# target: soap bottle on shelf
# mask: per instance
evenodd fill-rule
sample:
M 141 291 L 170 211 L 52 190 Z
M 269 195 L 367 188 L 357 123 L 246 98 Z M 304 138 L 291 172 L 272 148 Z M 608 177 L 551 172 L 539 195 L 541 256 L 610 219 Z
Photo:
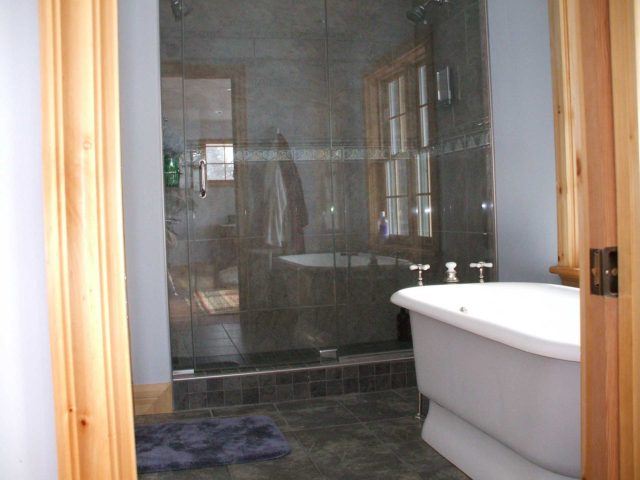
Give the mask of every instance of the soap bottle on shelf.
M 379 235 L 381 239 L 385 239 L 388 238 L 389 234 L 389 226 L 385 211 L 381 211 L 380 216 L 378 222 L 378 227 Z

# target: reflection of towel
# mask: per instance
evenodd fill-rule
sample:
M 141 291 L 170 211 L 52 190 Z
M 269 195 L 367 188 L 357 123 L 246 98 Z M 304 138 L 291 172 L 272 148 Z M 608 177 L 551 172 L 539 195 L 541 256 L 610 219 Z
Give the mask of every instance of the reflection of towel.
M 286 224 L 285 220 L 287 212 L 286 212 L 288 204 L 287 199 L 280 162 L 270 162 L 265 176 L 265 191 L 267 199 L 267 203 L 265 225 L 265 240 L 267 244 L 276 247 L 283 247 L 286 241 L 287 235 L 285 231 Z
M 267 199 L 267 213 L 265 229 L 265 240 L 268 245 L 284 248 L 284 253 L 304 253 L 305 249 L 304 240 L 304 227 L 308 225 L 308 214 L 305 202 L 301 179 L 295 163 L 289 154 L 290 159 L 273 162 L 268 166 L 265 181 L 265 191 Z M 280 149 L 289 149 L 289 145 L 284 136 L 278 132 L 276 146 Z

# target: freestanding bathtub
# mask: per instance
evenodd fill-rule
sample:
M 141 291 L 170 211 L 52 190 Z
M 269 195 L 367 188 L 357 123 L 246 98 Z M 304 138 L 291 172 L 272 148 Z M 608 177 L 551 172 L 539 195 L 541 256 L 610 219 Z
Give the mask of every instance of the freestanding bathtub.
M 580 477 L 580 341 L 579 294 L 577 289 L 553 285 L 525 283 L 486 283 L 429 286 L 408 288 L 395 293 L 390 301 L 410 311 L 418 387 L 421 393 L 430 399 L 428 413 L 422 431 L 423 439 L 475 480 L 566 480 Z

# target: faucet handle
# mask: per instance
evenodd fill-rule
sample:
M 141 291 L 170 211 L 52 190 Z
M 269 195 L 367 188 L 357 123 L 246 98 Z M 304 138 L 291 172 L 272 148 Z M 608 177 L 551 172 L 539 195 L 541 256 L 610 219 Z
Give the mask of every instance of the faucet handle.
M 427 269 L 431 269 L 429 264 L 413 264 L 409 267 L 411 271 L 418 271 L 418 286 L 423 286 L 423 280 L 422 276 L 423 272 L 429 270 Z
M 470 263 L 470 268 L 478 268 L 479 272 L 479 280 L 480 284 L 485 282 L 484 278 L 484 269 L 487 268 L 493 268 L 493 263 L 489 262 L 479 261 L 480 262 Z
M 408 268 L 413 271 L 417 270 L 424 271 L 430 269 L 430 265 L 428 264 L 413 264 Z
M 493 263 L 492 263 L 481 261 L 478 262 L 469 264 L 471 268 L 491 268 L 493 267 Z
M 445 265 L 446 269 L 446 273 L 445 280 L 443 280 L 447 283 L 458 283 L 459 281 L 455 268 L 457 267 L 457 263 L 455 262 L 447 262 Z

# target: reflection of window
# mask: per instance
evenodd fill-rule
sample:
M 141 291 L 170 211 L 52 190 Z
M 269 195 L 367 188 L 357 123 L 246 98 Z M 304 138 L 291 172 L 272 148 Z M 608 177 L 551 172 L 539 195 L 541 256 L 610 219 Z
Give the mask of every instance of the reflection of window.
M 234 155 L 233 144 L 229 143 L 206 143 L 205 150 L 207 166 L 207 179 L 210 181 L 234 181 Z
M 416 165 L 416 172 L 415 176 L 416 180 L 415 191 L 417 215 L 417 234 L 421 237 L 431 237 L 432 233 L 432 209 L 430 179 L 430 165 L 428 152 L 422 151 L 415 157 Z
M 422 63 L 417 66 L 402 67 L 398 73 L 386 81 L 386 103 L 385 108 L 390 160 L 385 161 L 384 175 L 385 181 L 385 207 L 388 219 L 390 235 L 405 236 L 431 237 L 432 226 L 429 155 L 425 148 L 429 146 L 430 139 L 428 79 L 428 67 Z M 408 136 L 417 144 L 417 152 L 412 153 L 413 160 L 408 151 Z M 411 110 L 417 114 L 417 119 L 412 122 L 408 119 Z M 412 136 L 408 134 L 408 125 L 413 125 L 416 130 Z M 413 88 L 407 87 L 407 78 L 413 78 Z M 410 208 L 416 218 L 412 225 L 410 217 Z M 409 183 L 408 178 L 416 178 L 415 186 Z
M 431 186 L 432 169 L 430 152 L 435 136 L 435 95 L 435 75 L 432 63 L 429 43 L 424 43 L 398 56 L 390 63 L 386 58 L 377 70 L 365 77 L 366 86 L 367 144 L 377 156 L 380 147 L 384 147 L 385 157 L 382 161 L 377 157 L 371 157 L 368 163 L 369 174 L 371 219 L 370 228 L 372 241 L 381 249 L 396 252 L 406 249 L 423 251 L 434 246 L 435 200 Z M 378 227 L 381 212 L 385 212 L 388 224 L 388 237 L 380 236 Z
M 388 105 L 390 144 L 391 154 L 395 155 L 406 151 L 407 143 L 406 134 L 407 112 L 405 98 L 405 78 L 403 74 L 389 82 L 387 87 L 388 91 Z
M 397 159 L 395 160 L 387 160 L 385 163 L 385 172 L 386 186 L 385 190 L 386 204 L 386 208 L 388 213 L 389 231 L 389 235 L 408 235 L 409 231 L 409 214 L 407 184 L 407 176 L 406 159 Z
M 418 86 L 419 90 L 418 101 L 419 117 L 420 139 L 420 147 L 428 147 L 430 142 L 429 127 L 429 98 L 427 84 L 427 65 L 422 65 L 418 67 Z

